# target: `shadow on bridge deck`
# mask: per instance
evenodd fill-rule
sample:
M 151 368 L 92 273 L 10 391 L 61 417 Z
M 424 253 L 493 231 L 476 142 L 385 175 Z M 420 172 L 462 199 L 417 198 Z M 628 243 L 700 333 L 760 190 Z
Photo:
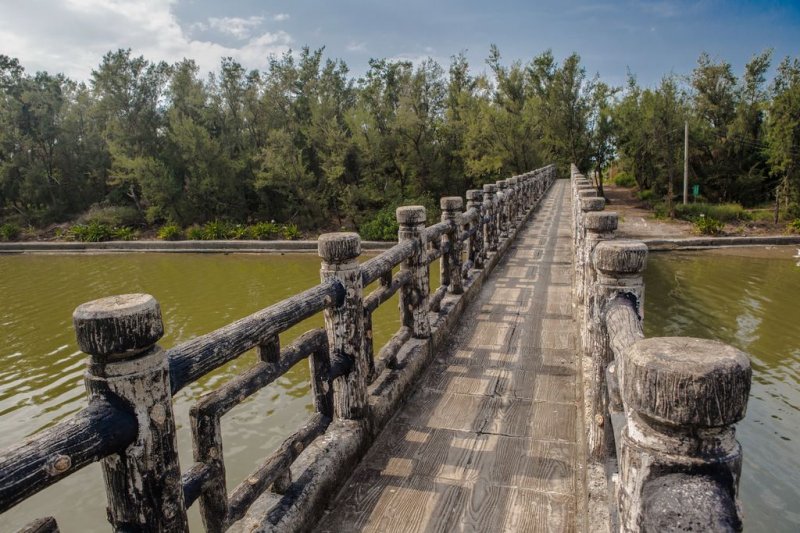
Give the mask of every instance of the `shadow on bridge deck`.
M 557 180 L 540 209 L 465 314 L 447 352 L 440 355 L 424 377 L 421 385 L 386 427 L 316 527 L 321 531 L 433 531 L 456 530 L 493 531 L 575 531 L 577 488 L 580 484 L 576 442 L 578 415 L 576 337 L 571 308 L 571 248 L 568 182 Z

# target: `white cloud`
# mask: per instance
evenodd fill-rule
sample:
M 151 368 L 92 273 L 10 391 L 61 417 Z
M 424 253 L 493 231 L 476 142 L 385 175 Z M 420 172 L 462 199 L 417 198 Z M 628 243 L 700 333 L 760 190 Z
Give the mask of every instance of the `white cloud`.
M 177 61 L 185 57 L 195 59 L 203 72 L 217 69 L 221 57 L 231 56 L 249 68 L 264 68 L 268 55 L 284 53 L 292 41 L 290 34 L 283 31 L 267 32 L 258 30 L 262 17 L 211 19 L 206 23 L 181 25 L 172 9 L 178 0 L 40 0 L 35 2 L 4 2 L 3 16 L 0 20 L 0 41 L 3 53 L 18 58 L 28 71 L 44 70 L 62 72 L 75 79 L 86 80 L 106 52 L 120 48 L 131 48 L 133 53 L 154 60 Z M 193 38 L 191 33 L 215 29 L 242 40 L 238 45 L 228 45 L 206 38 Z
M 362 42 L 350 41 L 346 46 L 346 50 L 352 52 L 361 52 L 366 50 L 366 43 Z
M 210 28 L 215 29 L 225 34 L 231 35 L 241 40 L 248 38 L 252 35 L 253 31 L 263 23 L 265 17 L 259 16 L 252 16 L 247 18 L 233 17 L 229 17 L 217 18 L 213 17 L 208 19 L 208 24 Z
M 288 20 L 290 17 L 290 15 L 286 13 L 279 13 L 274 15 L 273 15 L 272 19 L 275 21 L 280 22 Z

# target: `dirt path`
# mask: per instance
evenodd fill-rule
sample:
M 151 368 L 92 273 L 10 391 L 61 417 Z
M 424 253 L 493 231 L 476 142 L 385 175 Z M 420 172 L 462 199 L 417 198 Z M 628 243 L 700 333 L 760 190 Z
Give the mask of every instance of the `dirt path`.
M 607 200 L 606 210 L 616 211 L 620 215 L 619 227 L 617 235 L 622 238 L 642 239 L 665 238 L 678 238 L 695 236 L 691 222 L 679 220 L 659 220 L 654 218 L 652 210 L 646 208 L 636 196 L 632 189 L 622 188 L 606 183 L 604 190 Z

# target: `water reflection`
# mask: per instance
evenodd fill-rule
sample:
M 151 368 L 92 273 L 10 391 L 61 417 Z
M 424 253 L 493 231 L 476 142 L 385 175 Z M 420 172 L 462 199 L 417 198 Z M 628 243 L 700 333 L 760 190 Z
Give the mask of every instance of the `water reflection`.
M 800 338 L 798 302 L 800 298 L 800 270 L 793 260 L 794 249 L 777 247 L 770 249 L 742 249 L 710 252 L 655 254 L 651 256 L 646 273 L 645 329 L 648 336 L 679 335 L 715 338 L 743 349 L 751 355 L 753 382 L 747 416 L 738 426 L 738 436 L 744 448 L 744 463 L 740 487 L 746 529 L 757 531 L 796 531 L 800 518 L 800 491 L 795 480 L 800 468 L 796 447 L 800 439 Z
M 198 336 L 295 294 L 319 282 L 320 259 L 314 254 L 266 255 L 208 255 L 130 254 L 126 255 L 0 256 L 0 414 L 2 418 L 0 448 L 6 447 L 76 412 L 86 404 L 83 382 L 84 356 L 77 350 L 71 320 L 72 310 L 83 302 L 113 294 L 143 292 L 155 295 L 161 304 L 165 327 L 164 348 Z M 229 489 L 239 483 L 256 465 L 307 418 L 312 409 L 307 362 L 301 362 L 278 380 L 251 397 L 223 417 L 222 427 Z M 48 489 L 0 517 L 0 531 L 15 530 L 31 520 L 49 514 L 55 515 L 63 531 L 106 531 L 104 491 L 99 466 L 93 465 Z M 250 352 L 185 388 L 174 399 L 180 458 L 184 471 L 192 462 L 189 408 L 202 394 L 217 387 L 255 363 L 256 355 Z M 373 318 L 376 351 L 400 327 L 396 297 L 377 310 Z M 280 336 L 284 346 L 309 329 L 322 326 L 321 314 L 307 319 Z M 202 529 L 196 508 L 190 514 L 192 529 Z M 434 281 L 438 280 L 438 268 L 432 268 Z

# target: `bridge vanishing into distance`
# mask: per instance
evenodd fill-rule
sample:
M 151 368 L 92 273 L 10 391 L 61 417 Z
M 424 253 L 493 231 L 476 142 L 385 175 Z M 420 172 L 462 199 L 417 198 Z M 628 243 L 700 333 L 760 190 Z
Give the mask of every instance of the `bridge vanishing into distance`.
M 751 378 L 748 356 L 719 342 L 686 338 L 644 338 L 642 327 L 643 272 L 648 250 L 642 242 L 614 239 L 618 218 L 574 167 L 569 180 L 557 180 L 554 165 L 466 192 L 467 204 L 458 196 L 441 199 L 442 220 L 429 225 L 422 206 L 398 208 L 398 244 L 362 262 L 358 234 L 336 233 L 320 236 L 321 284 L 210 333 L 164 351 L 157 343 L 164 333 L 159 303 L 150 295 L 122 295 L 89 302 L 77 308 L 73 318 L 79 346 L 87 355 L 88 406 L 77 414 L 0 453 L 0 512 L 93 462 L 101 461 L 108 502 L 108 520 L 115 531 L 188 531 L 187 508 L 198 504 L 206 531 L 741 531 L 737 491 L 742 456 L 733 425 L 744 416 Z M 307 359 L 315 413 L 252 473 L 231 490 L 226 483 L 221 419 L 233 407 Z M 194 455 L 182 471 L 177 454 L 172 396 L 187 385 L 254 348 L 260 362 L 201 398 L 191 411 Z M 383 347 L 372 345 L 372 312 L 398 292 L 401 328 Z M 280 333 L 322 310 L 326 328 L 308 331 L 287 346 L 281 346 Z M 56 516 L 31 521 L 22 531 L 58 531 Z M 442 286 L 431 291 L 429 269 L 439 259 Z

